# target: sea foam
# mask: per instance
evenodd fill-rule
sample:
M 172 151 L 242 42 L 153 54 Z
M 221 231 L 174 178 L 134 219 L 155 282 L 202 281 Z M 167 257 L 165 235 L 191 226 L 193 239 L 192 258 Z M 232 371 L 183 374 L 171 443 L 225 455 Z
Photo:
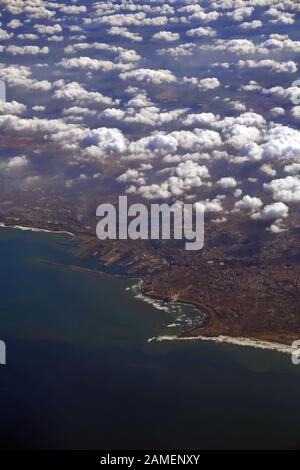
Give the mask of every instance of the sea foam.
M 220 335 L 216 337 L 197 336 L 195 337 L 180 337 L 172 335 L 163 335 L 155 338 L 155 342 L 170 341 L 192 341 L 196 340 L 207 341 L 211 341 L 217 343 L 225 343 L 239 346 L 250 347 L 258 349 L 272 350 L 275 351 L 288 354 L 292 354 L 295 349 L 291 346 L 278 343 L 259 340 L 240 337 L 232 337 Z

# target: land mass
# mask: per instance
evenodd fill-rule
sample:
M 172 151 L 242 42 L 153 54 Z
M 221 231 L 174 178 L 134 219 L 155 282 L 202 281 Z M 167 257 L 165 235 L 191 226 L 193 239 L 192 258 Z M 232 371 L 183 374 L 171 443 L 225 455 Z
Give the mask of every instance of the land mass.
M 65 231 L 74 233 L 79 243 L 78 256 L 83 259 L 96 256 L 103 267 L 112 271 L 142 278 L 142 294 L 167 302 L 171 301 L 190 304 L 198 308 L 205 314 L 205 321 L 198 326 L 181 334 L 182 338 L 229 336 L 235 338 L 241 337 L 290 345 L 296 339 L 300 338 L 300 226 L 276 235 L 267 232 L 263 222 L 247 222 L 238 215 L 230 224 L 214 224 L 207 220 L 204 249 L 196 252 L 185 251 L 183 242 L 173 241 L 101 241 L 96 238 L 95 231 L 96 220 L 93 216 L 83 222 L 72 215 L 72 211 L 58 203 L 62 217 L 54 217 L 52 211 L 43 212 L 24 210 L 17 215 L 9 214 L 5 211 L 0 212 L 0 220 L 10 226 L 21 225 L 56 231 Z

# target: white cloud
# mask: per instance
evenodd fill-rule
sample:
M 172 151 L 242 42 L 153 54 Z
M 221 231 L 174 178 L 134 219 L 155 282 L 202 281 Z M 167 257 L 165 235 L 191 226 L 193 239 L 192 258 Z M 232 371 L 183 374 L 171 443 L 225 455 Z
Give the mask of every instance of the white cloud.
M 85 146 L 85 155 L 89 156 L 93 158 L 100 158 L 106 155 L 113 154 L 120 154 L 124 153 L 127 149 L 127 141 L 126 139 L 120 130 L 111 128 L 100 128 L 96 129 L 90 130 L 84 138 L 82 142 Z
M 300 177 L 296 176 L 286 176 L 288 177 L 273 180 L 269 183 L 265 183 L 264 186 L 265 189 L 272 192 L 274 199 L 278 201 L 282 201 L 286 203 L 296 202 L 300 202 Z
M 84 89 L 79 83 L 75 82 L 67 83 L 64 82 L 60 83 L 60 82 L 56 84 L 56 89 L 52 97 L 56 100 L 62 100 L 68 102 L 80 104 L 101 105 L 111 105 L 115 102 L 109 97 L 104 97 L 101 93 L 97 92 L 90 92 Z
M 252 69 L 259 68 L 265 68 L 270 69 L 278 73 L 290 73 L 288 74 L 296 73 L 298 70 L 297 64 L 293 61 L 283 62 L 277 62 L 271 59 L 266 59 L 262 60 L 257 60 L 259 61 L 251 60 L 241 60 L 237 63 L 239 68 L 248 68 Z
M 199 27 L 187 31 L 187 36 L 192 37 L 211 37 L 216 35 L 216 31 L 213 29 L 209 27 Z
M 128 170 L 117 178 L 117 181 L 121 183 L 134 183 L 140 185 L 141 185 L 145 184 L 145 180 L 144 176 L 142 172 L 137 170 L 138 169 L 128 169 Z
M 26 110 L 26 105 L 23 104 L 15 101 L 9 102 L 5 102 L 0 100 L 0 114 L 13 114 L 18 115 L 24 113 Z
M 28 160 L 26 156 L 24 155 L 20 156 L 17 156 L 10 158 L 6 165 L 6 170 L 15 170 L 20 169 L 28 165 Z
M 262 27 L 263 25 L 262 21 L 260 20 L 254 20 L 250 22 L 244 22 L 240 24 L 240 28 L 245 29 L 257 29 Z
M 289 209 L 287 205 L 282 202 L 276 202 L 266 206 L 259 212 L 257 212 L 251 215 L 251 218 L 255 220 L 259 220 L 270 221 L 282 218 L 284 218 L 288 217 Z
M 55 34 L 60 33 L 62 32 L 62 28 L 59 24 L 49 25 L 40 24 L 36 24 L 35 23 L 34 28 L 38 33 L 42 34 L 51 35 Z
M 277 126 L 270 129 L 266 137 L 267 141 L 263 148 L 263 158 L 267 159 L 290 160 L 300 161 L 300 131 L 291 128 L 286 126 Z
M 251 211 L 256 210 L 262 207 L 263 203 L 260 198 L 254 197 L 248 196 L 250 195 L 245 195 L 241 200 L 236 202 L 235 205 L 235 209 L 249 210 Z
M 138 82 L 146 82 L 146 83 L 159 85 L 165 83 L 175 83 L 176 79 L 175 75 L 169 70 L 164 70 L 158 69 L 160 70 L 146 69 L 138 69 L 127 72 L 121 73 L 119 77 L 123 80 L 134 80 Z
M 29 45 L 19 46 L 12 45 L 6 47 L 5 51 L 10 54 L 14 56 L 19 55 L 45 55 L 49 54 L 49 48 L 45 46 L 46 47 L 33 46 Z
M 223 177 L 219 180 L 218 180 L 217 184 L 221 187 L 225 189 L 231 188 L 235 188 L 237 186 L 237 182 L 235 178 L 231 177 Z
M 168 42 L 171 42 L 176 41 L 180 39 L 180 35 L 177 33 L 173 33 L 169 31 L 160 31 L 152 36 L 152 40 L 160 40 Z
M 63 59 L 59 64 L 59 66 L 65 69 L 70 70 L 76 70 L 91 71 L 98 72 L 96 71 L 108 72 L 125 70 L 131 67 L 128 64 L 116 63 L 106 60 L 94 59 L 89 57 L 85 57 L 81 56 L 81 57 L 69 59 Z
M 67 14 L 74 15 L 87 12 L 87 7 L 84 5 L 63 5 L 59 8 L 61 12 Z
M 110 28 L 107 31 L 108 34 L 114 36 L 119 36 L 130 40 L 136 42 L 140 42 L 143 40 L 142 36 L 136 33 L 131 32 L 127 30 L 127 29 L 123 27 L 114 26 Z
M 197 125 L 204 126 L 208 126 L 217 121 L 220 117 L 212 113 L 201 113 L 197 114 L 190 114 L 183 120 L 183 124 L 187 126 L 199 126 Z

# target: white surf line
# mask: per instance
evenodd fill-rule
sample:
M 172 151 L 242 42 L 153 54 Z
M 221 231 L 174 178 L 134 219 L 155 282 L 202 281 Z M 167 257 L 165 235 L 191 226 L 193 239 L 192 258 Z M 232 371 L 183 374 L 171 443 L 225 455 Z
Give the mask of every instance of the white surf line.
M 174 324 L 173 322 L 169 325 L 166 326 L 170 328 L 180 326 L 180 323 L 175 323 L 178 321 L 180 322 L 182 316 L 185 316 L 188 320 L 189 316 L 188 313 L 185 313 L 185 309 L 188 308 L 192 311 L 196 312 L 198 316 L 202 315 L 201 311 L 198 308 L 191 304 L 185 303 L 187 302 L 173 301 L 165 302 L 164 300 L 143 294 L 142 289 L 143 280 L 139 278 L 138 283 L 126 288 L 129 292 L 131 290 L 134 298 L 150 305 L 158 310 L 164 311 L 174 316 Z
M 152 337 L 151 340 L 158 342 L 167 341 L 189 341 L 193 340 L 210 341 L 217 343 L 225 343 L 240 346 L 248 347 L 252 347 L 258 349 L 272 350 L 283 353 L 290 354 L 295 350 L 292 346 L 286 345 L 279 343 L 264 341 L 240 337 L 235 338 L 221 335 L 220 336 L 214 337 L 199 336 L 193 337 L 164 336 L 155 337 L 155 341 Z
M 19 230 L 26 231 L 39 232 L 48 233 L 61 234 L 65 234 L 75 237 L 75 236 L 76 235 L 71 232 L 59 230 L 50 230 L 32 227 L 27 226 L 13 225 L 6 225 L 5 223 L 1 222 L 0 223 L 0 227 L 5 228 L 17 229 Z
M 142 281 L 140 278 L 137 283 L 132 285 L 132 286 L 125 288 L 129 291 L 131 291 L 134 298 L 150 305 L 156 309 L 161 311 L 170 312 L 169 304 L 166 304 L 161 300 L 150 297 L 143 294 L 141 288 Z

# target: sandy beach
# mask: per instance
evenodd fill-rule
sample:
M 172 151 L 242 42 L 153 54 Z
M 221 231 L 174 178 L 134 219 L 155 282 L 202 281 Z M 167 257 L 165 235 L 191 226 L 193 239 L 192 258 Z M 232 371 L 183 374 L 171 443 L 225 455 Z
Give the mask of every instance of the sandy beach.
M 221 335 L 216 337 L 207 337 L 205 336 L 187 337 L 169 336 L 160 336 L 156 338 L 152 338 L 152 341 L 162 342 L 163 341 L 191 341 L 195 340 L 206 341 L 211 341 L 217 343 L 225 343 L 239 346 L 248 347 L 259 349 L 271 350 L 287 354 L 291 354 L 295 349 L 291 346 L 282 344 L 247 338 L 237 337 L 235 338 Z
M 24 231 L 41 232 L 48 233 L 65 234 L 75 237 L 75 234 L 71 233 L 73 232 L 54 230 L 50 230 L 37 228 L 33 227 L 16 225 L 6 225 L 5 223 L 1 222 L 0 223 L 0 227 L 5 228 L 9 228 L 16 229 Z

